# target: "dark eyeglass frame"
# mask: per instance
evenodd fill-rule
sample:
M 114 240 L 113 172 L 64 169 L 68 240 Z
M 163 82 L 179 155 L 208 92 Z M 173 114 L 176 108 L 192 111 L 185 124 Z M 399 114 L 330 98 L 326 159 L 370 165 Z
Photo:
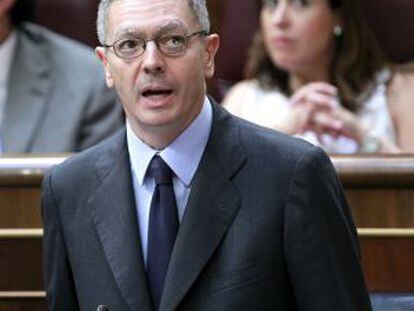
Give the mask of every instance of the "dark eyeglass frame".
M 153 41 L 156 45 L 158 50 L 165 55 L 170 56 L 174 56 L 178 55 L 186 50 L 188 46 L 188 42 L 190 38 L 197 35 L 208 36 L 209 32 L 205 30 L 200 30 L 189 34 L 171 33 L 172 34 L 161 35 L 151 39 L 145 39 L 139 38 L 131 39 L 123 38 L 117 40 L 111 44 L 106 44 L 102 45 L 102 47 L 111 49 L 118 58 L 130 60 L 131 59 L 135 59 L 141 56 L 145 52 L 146 48 L 148 42 Z M 181 36 L 184 41 L 183 45 L 181 49 L 173 52 L 169 52 L 162 49 L 160 41 L 163 39 L 172 38 L 176 36 Z M 129 56 L 123 55 L 117 47 L 120 43 L 125 42 L 131 40 L 136 40 L 141 44 L 137 45 L 141 48 L 135 53 L 133 53 Z

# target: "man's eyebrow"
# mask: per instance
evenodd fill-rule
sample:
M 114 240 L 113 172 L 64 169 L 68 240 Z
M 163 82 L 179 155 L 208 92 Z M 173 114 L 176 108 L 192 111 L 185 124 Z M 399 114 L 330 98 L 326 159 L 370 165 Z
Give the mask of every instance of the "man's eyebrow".
M 161 25 L 155 29 L 155 34 L 158 34 L 172 31 L 177 30 L 185 30 L 185 31 L 189 28 L 180 20 L 172 20 L 174 21 L 169 21 L 164 24 L 165 25 Z
M 125 28 L 122 28 L 117 30 L 114 35 L 115 40 L 118 40 L 116 39 L 124 37 L 129 36 L 142 36 L 144 35 L 143 31 L 138 28 L 134 27 L 129 27 Z
M 161 34 L 170 32 L 176 30 L 181 30 L 187 31 L 188 29 L 184 23 L 180 20 L 176 20 L 168 21 L 164 24 L 162 24 L 156 27 L 154 32 L 150 35 L 154 37 L 155 37 Z M 134 27 L 127 27 L 125 28 L 121 28 L 116 31 L 114 35 L 115 40 L 119 40 L 117 39 L 130 36 L 141 37 L 145 37 L 149 35 L 145 33 L 142 28 Z

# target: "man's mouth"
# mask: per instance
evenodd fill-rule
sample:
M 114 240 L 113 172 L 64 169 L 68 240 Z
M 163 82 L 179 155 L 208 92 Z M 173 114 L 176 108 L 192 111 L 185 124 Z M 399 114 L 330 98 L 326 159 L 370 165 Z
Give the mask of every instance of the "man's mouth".
M 142 92 L 142 96 L 146 98 L 157 97 L 161 97 L 170 95 L 172 92 L 172 90 L 168 89 L 149 89 Z

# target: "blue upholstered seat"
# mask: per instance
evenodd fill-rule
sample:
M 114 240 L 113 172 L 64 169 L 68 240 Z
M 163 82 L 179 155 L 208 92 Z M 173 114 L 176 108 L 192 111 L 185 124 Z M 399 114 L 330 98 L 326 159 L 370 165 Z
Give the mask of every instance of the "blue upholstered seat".
M 371 293 L 371 300 L 374 311 L 414 311 L 414 293 L 400 294 L 376 293 Z

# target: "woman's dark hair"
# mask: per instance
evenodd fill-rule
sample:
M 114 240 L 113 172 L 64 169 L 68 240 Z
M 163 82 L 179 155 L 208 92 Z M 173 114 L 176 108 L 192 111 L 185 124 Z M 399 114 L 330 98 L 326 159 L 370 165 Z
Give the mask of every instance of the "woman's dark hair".
M 330 82 L 338 88 L 341 100 L 341 104 L 346 108 L 355 112 L 372 92 L 375 86 L 376 73 L 385 66 L 386 62 L 385 57 L 365 22 L 362 16 L 361 10 L 356 0 L 326 0 L 333 11 L 337 12 L 342 19 L 343 34 L 337 38 L 335 50 L 330 67 Z M 249 56 L 245 72 L 247 78 L 254 78 L 258 80 L 261 87 L 266 89 L 277 88 L 289 97 L 292 92 L 289 86 L 289 74 L 274 64 L 267 53 L 264 45 L 262 33 L 259 28 L 254 37 L 252 45 L 249 52 Z M 261 7 L 263 1 L 259 1 Z
M 10 12 L 11 19 L 14 26 L 18 26 L 19 25 L 23 22 L 32 20 L 33 16 L 34 16 L 35 6 L 35 0 L 17 0 Z

